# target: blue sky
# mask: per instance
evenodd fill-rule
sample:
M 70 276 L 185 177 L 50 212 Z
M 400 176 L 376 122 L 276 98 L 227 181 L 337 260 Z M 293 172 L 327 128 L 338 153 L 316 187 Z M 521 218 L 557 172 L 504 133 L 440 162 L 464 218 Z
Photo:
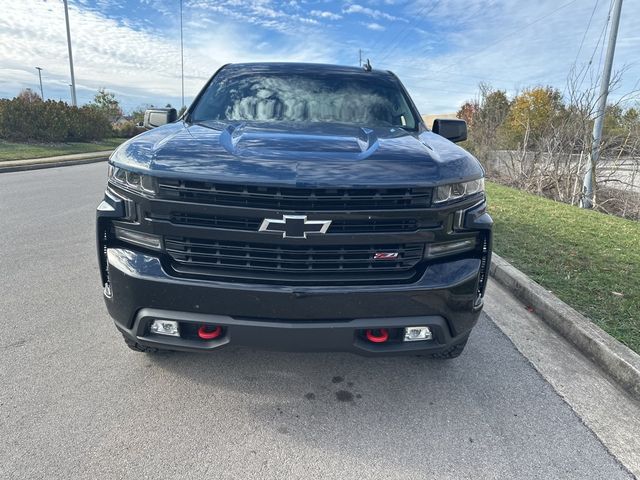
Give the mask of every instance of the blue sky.
M 424 114 L 453 112 L 467 99 L 475 97 L 479 81 L 484 81 L 513 95 L 527 86 L 550 85 L 563 89 L 572 66 L 583 67 L 591 60 L 595 73 L 601 60 L 603 36 L 610 0 L 389 0 L 365 1 L 184 0 L 185 98 L 187 105 L 211 74 L 223 63 L 250 61 L 304 61 L 357 65 L 359 48 L 374 67 L 395 70 Z M 99 86 L 114 91 L 127 111 L 143 103 L 180 105 L 179 0 L 69 0 L 74 60 L 79 103 L 88 102 Z M 45 98 L 69 100 L 69 74 L 62 0 L 0 0 L 0 97 L 13 97 L 25 86 L 39 90 L 36 66 L 42 67 Z M 640 21 L 640 0 L 624 0 L 615 68 L 625 70 L 613 100 L 637 88 L 640 77 L 640 34 L 636 26 Z

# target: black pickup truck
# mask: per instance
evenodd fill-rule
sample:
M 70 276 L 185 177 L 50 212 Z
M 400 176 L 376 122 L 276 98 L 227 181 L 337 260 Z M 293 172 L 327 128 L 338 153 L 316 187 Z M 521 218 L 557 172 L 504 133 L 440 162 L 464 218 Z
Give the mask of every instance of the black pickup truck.
M 106 194 L 97 211 L 98 256 L 106 306 L 130 348 L 144 353 L 159 350 L 211 351 L 230 344 L 294 351 L 346 351 L 367 355 L 414 354 L 451 359 L 461 353 L 482 308 L 490 261 L 492 220 L 486 212 L 483 168 L 474 157 L 453 143 L 467 138 L 467 126 L 462 120 L 436 120 L 432 130 L 427 129 L 401 82 L 392 72 L 329 65 L 272 63 L 230 64 L 218 70 L 178 120 L 174 110 L 146 112 L 145 125 L 153 128 L 121 145 L 110 157 Z

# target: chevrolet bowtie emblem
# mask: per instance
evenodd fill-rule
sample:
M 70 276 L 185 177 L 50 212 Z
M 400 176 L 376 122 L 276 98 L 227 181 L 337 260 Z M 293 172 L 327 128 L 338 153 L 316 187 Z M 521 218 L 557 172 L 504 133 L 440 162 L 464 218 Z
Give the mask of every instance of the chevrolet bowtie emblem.
M 268 218 L 264 219 L 259 229 L 260 232 L 267 232 L 282 233 L 282 238 L 307 238 L 307 234 L 325 234 L 331 224 L 331 220 L 307 220 L 307 217 L 302 215 L 283 215 L 282 219 L 272 219 Z

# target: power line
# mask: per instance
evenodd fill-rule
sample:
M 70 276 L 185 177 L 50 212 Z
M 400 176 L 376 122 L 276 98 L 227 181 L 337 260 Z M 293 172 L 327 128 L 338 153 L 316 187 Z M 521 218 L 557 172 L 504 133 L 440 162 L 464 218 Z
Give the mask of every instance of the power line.
M 603 58 L 604 53 L 605 43 L 604 39 L 606 38 L 606 34 L 609 28 L 613 11 L 615 0 L 611 0 L 610 7 L 604 29 L 603 42 L 600 51 L 598 66 L 599 71 L 601 69 Z
M 181 89 L 182 99 L 181 110 L 185 106 L 184 97 L 184 64 L 183 41 L 183 9 L 182 0 L 180 0 L 180 37 L 181 59 Z
M 412 63 L 411 64 L 403 63 L 388 63 L 388 62 L 384 64 L 387 66 L 410 69 L 413 72 L 425 71 L 424 75 L 425 77 L 429 76 L 429 77 L 433 74 L 425 67 L 419 67 Z M 463 77 L 476 79 L 482 81 L 507 82 L 511 81 L 503 78 L 488 77 L 484 75 L 475 75 L 456 73 L 456 77 Z M 404 77 L 408 75 L 403 75 Z
M 379 35 L 374 43 L 370 48 L 370 52 L 375 52 L 378 46 L 383 39 L 383 34 Z
M 578 50 L 573 64 L 574 68 L 576 64 L 583 47 L 585 40 L 590 28 L 593 19 L 600 0 L 596 0 L 595 4 L 592 11 L 586 28 L 584 33 Z
M 402 80 L 407 79 L 423 81 L 429 83 L 433 82 L 442 83 L 465 86 L 472 88 L 477 88 L 479 81 L 471 82 L 463 82 L 453 81 L 449 79 L 435 78 L 428 75 L 422 75 L 402 74 Z M 507 80 L 498 80 L 502 83 L 514 83 Z M 513 87 L 511 87 L 504 87 L 509 89 Z
M 392 40 L 388 46 L 380 50 L 380 55 L 382 55 L 385 50 L 388 50 L 386 54 L 378 60 L 381 63 L 400 45 L 401 41 L 406 39 L 410 32 L 409 28 L 418 20 L 428 5 L 424 5 L 414 16 L 412 20 L 407 24 L 404 27 L 398 34 L 395 40 Z M 437 0 L 430 9 L 426 12 L 425 16 L 428 16 L 431 12 L 437 8 L 440 2 Z M 404 32 L 404 37 L 400 38 Z
M 602 57 L 604 49 L 606 36 L 608 29 L 612 11 L 613 5 L 614 0 L 611 0 L 607 16 L 607 18 L 601 31 L 595 46 L 587 64 L 587 66 L 582 73 L 582 77 L 579 82 L 577 88 L 580 89 L 589 71 L 589 67 L 592 66 L 595 56 L 600 48 L 600 58 L 598 68 L 602 62 Z M 602 42 L 602 45 L 599 43 Z
M 449 70 L 453 67 L 475 56 L 500 43 L 507 38 L 520 33 L 525 29 L 553 15 L 559 11 L 577 2 L 579 0 L 572 0 L 567 2 L 550 12 L 518 28 L 499 38 L 493 42 L 487 45 L 483 48 L 467 56 L 457 60 L 434 72 L 432 74 L 438 73 Z

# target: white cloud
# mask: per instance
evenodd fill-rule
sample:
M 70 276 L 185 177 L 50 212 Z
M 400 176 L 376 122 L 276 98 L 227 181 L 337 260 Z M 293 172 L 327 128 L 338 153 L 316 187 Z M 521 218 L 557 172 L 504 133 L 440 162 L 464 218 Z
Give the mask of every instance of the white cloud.
M 322 18 L 333 20 L 338 20 L 342 18 L 344 18 L 340 15 L 329 11 L 313 10 L 311 12 L 310 10 L 310 15 Z
M 368 29 L 376 31 L 384 31 L 385 29 L 385 27 L 377 23 L 373 22 L 369 23 L 363 23 Z
M 214 15 L 218 17 L 223 16 L 234 21 L 239 24 L 250 24 L 285 34 L 298 34 L 305 33 L 305 27 L 320 25 L 316 19 L 297 13 L 302 9 L 296 4 L 277 4 L 268 0 L 245 1 L 239 0 L 220 0 L 213 2 L 206 0 L 188 0 L 186 4 L 191 12 L 204 16 Z M 290 9 L 294 9 L 296 13 L 292 13 Z
M 384 19 L 392 21 L 396 21 L 398 20 L 405 21 L 405 20 L 396 16 L 391 15 L 385 12 L 367 7 L 362 6 L 358 4 L 350 4 L 343 9 L 343 13 L 352 14 L 361 14 L 369 16 L 375 19 Z

